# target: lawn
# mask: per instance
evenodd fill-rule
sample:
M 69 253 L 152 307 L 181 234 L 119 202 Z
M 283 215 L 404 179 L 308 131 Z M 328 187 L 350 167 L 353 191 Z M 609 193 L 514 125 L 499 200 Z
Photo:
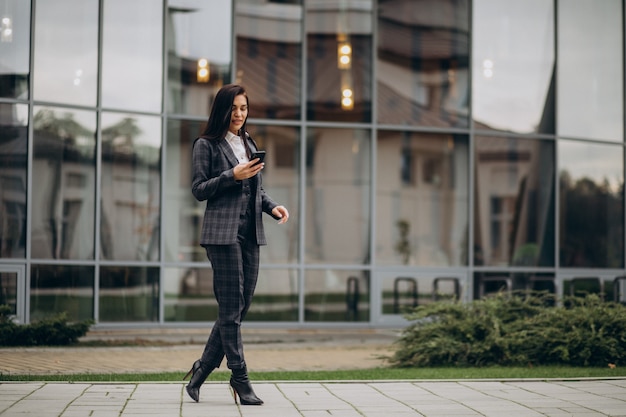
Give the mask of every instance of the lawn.
M 418 380 L 505 379 L 518 379 L 522 378 L 539 379 L 573 379 L 596 378 L 626 378 L 626 367 L 608 368 L 553 366 L 542 366 L 540 367 L 499 367 L 469 368 L 449 367 L 425 368 L 380 368 L 360 370 L 320 371 L 250 372 L 250 378 L 254 381 L 349 381 Z M 169 372 L 165 373 L 127 374 L 122 373 L 110 374 L 31 375 L 0 375 L 0 381 L 46 381 L 69 382 L 181 382 L 184 373 Z M 230 375 L 228 371 L 217 371 L 210 376 L 209 381 L 227 381 Z

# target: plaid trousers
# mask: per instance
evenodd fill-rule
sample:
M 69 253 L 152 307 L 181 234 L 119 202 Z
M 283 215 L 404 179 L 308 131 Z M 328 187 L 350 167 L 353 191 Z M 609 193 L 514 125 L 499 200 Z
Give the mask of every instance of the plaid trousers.
M 237 243 L 233 245 L 209 245 L 205 246 L 208 258 L 211 262 L 214 274 L 213 279 L 214 294 L 218 303 L 218 318 L 213 327 L 202 354 L 201 361 L 211 368 L 218 368 L 226 355 L 227 367 L 231 369 L 240 369 L 246 366 L 245 362 L 241 332 L 241 325 L 250 307 L 257 282 L 259 266 L 259 249 L 252 225 L 254 217 L 249 211 L 243 216 L 238 235 Z

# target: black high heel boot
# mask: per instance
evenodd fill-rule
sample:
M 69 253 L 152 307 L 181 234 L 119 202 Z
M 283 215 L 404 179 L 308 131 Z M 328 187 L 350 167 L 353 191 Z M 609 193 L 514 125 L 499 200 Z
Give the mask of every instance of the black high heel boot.
M 233 369 L 230 381 L 230 385 L 233 390 L 233 396 L 236 404 L 237 402 L 237 395 L 239 395 L 240 403 L 242 405 L 262 405 L 263 401 L 257 397 L 252 388 L 247 372 L 247 368 L 245 366 L 240 369 Z
M 213 370 L 205 365 L 201 360 L 194 361 L 194 363 L 188 373 L 184 376 L 183 380 L 187 379 L 191 375 L 190 383 L 186 386 L 186 390 L 188 394 L 195 402 L 199 402 L 199 390 L 201 386 L 212 371 Z

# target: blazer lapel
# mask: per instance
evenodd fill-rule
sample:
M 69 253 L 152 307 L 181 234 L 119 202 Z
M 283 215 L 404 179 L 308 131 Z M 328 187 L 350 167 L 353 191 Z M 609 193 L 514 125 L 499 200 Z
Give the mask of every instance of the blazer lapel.
M 222 151 L 232 166 L 234 167 L 239 164 L 239 162 L 233 151 L 231 147 L 226 139 L 222 139 L 218 142 Z

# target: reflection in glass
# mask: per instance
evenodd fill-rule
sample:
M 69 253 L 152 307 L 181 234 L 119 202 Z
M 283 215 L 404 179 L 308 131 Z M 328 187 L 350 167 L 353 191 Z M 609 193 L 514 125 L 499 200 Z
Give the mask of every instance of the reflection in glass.
M 193 141 L 198 137 L 205 123 L 197 121 L 169 119 L 166 146 L 165 180 L 163 218 L 170 219 L 163 224 L 164 230 L 164 258 L 168 261 L 207 261 L 206 253 L 199 243 L 206 202 L 198 202 L 191 193 L 191 158 Z
M 378 16 L 377 75 L 378 97 L 377 119 L 379 123 L 421 125 L 443 127 L 468 127 L 469 108 L 469 0 L 430 0 L 417 2 L 413 0 L 379 0 Z
M 1 59 L 0 68 L 0 97 L 9 98 L 16 98 L 25 100 L 29 98 L 30 52 L 30 22 L 31 0 L 0 0 L 0 55 Z
M 0 103 L 0 258 L 25 258 L 26 252 L 27 166 L 28 158 L 27 154 L 28 130 L 27 122 L 28 118 L 28 105 Z
M 190 157 L 193 142 L 204 125 L 204 122 L 170 119 L 168 123 L 164 219 L 178 219 L 178 221 L 169 221 L 164 224 L 166 238 L 164 242 L 165 259 L 169 261 L 207 261 L 205 250 L 199 245 L 199 241 L 206 202 L 197 202 L 190 191 L 191 180 Z M 296 262 L 297 258 L 298 224 L 298 197 L 299 129 L 290 127 L 254 126 L 250 132 L 260 148 L 267 151 L 266 163 L 263 173 L 263 186 L 267 193 L 276 201 L 288 207 L 292 216 L 287 224 L 279 225 L 268 216 L 263 216 L 266 234 L 269 244 L 261 249 L 261 262 L 278 263 Z
M 145 322 L 158 322 L 159 308 L 159 267 L 154 267 L 101 266 L 100 271 L 99 302 L 99 322 L 120 322 L 124 321 Z
M 213 290 L 213 270 L 209 268 L 164 268 L 163 272 L 164 302 L 164 320 L 174 322 L 185 321 L 189 322 L 210 321 L 216 321 L 218 317 L 218 307 Z
M 161 112 L 163 60 L 162 51 L 163 33 L 163 2 L 150 0 L 105 0 L 103 7 L 102 84 L 102 103 L 103 107 L 154 112 Z
M 66 313 L 69 321 L 80 321 L 94 318 L 94 266 L 68 265 L 33 265 L 31 269 L 30 284 L 30 322 L 48 318 L 52 315 Z
M 302 27 L 302 8 L 300 1 L 280 2 L 249 0 L 236 1 L 235 22 L 237 53 L 237 73 L 236 82 L 244 84 L 254 104 L 250 110 L 250 116 L 256 118 L 285 119 L 300 119 Z
M 624 155 L 622 146 L 568 141 L 559 141 L 558 155 L 560 198 L 559 202 L 560 246 L 560 266 L 567 267 L 623 268 L 624 264 Z
M 554 133 L 554 69 L 555 63 L 554 36 L 554 0 L 473 0 L 473 37 L 472 41 L 473 69 L 472 73 L 473 99 L 472 107 L 475 126 L 479 129 L 491 129 L 525 133 Z M 579 33 L 587 37 L 586 30 Z
M 15 316 L 17 313 L 18 285 L 18 274 L 15 272 L 10 272 L 0 271 L 0 305 L 4 306 L 8 306 L 10 309 L 9 314 Z
M 624 57 L 623 34 L 623 19 L 622 0 L 606 0 L 599 2 L 595 0 L 568 0 L 558 2 L 558 96 L 558 134 L 562 136 L 601 139 L 622 142 L 624 126 L 624 109 L 623 105 L 624 87 L 623 61 Z
M 63 259 L 94 259 L 95 191 L 96 173 L 95 160 L 96 142 L 95 135 L 96 117 L 94 112 L 77 110 L 35 107 L 33 121 L 33 176 L 38 179 L 33 182 L 32 198 L 33 202 L 32 207 L 31 253 L 34 258 Z
M 507 266 L 554 266 L 554 171 L 554 142 L 549 140 L 521 139 L 485 136 L 475 138 L 475 176 L 474 261 L 474 265 Z
M 261 248 L 260 254 L 262 263 L 286 263 L 297 262 L 298 258 L 299 204 L 298 198 L 299 192 L 300 161 L 299 154 L 300 132 L 298 128 L 292 127 L 268 126 L 255 126 L 250 129 L 250 133 L 261 149 L 266 150 L 267 154 L 263 171 L 263 187 L 274 201 L 287 207 L 290 213 L 289 222 L 279 225 L 271 216 L 263 215 L 265 232 L 269 244 Z M 256 104 L 251 102 L 251 109 L 255 108 Z
M 268 321 L 275 322 L 298 321 L 299 294 L 298 275 L 296 270 L 260 269 L 259 276 L 253 302 L 249 311 L 246 317 L 246 321 Z
M 312 128 L 308 131 L 306 158 L 306 188 L 305 251 L 306 261 L 310 263 L 341 263 L 364 264 L 370 262 L 370 213 L 371 177 L 370 132 L 366 130 L 352 129 Z
M 167 14 L 168 91 L 168 111 L 172 113 L 208 116 L 214 96 L 219 88 L 230 81 L 231 55 L 231 0 L 169 0 Z
M 117 260 L 159 260 L 159 247 L 160 175 L 161 121 L 159 117 L 106 113 L 102 113 L 102 184 L 101 201 L 102 209 L 100 229 L 100 251 L 102 259 Z
M 95 107 L 97 91 L 98 35 L 99 6 L 97 0 L 58 0 L 38 2 L 35 11 L 35 23 L 34 88 L 34 99 L 44 101 L 69 103 Z
M 401 314 L 405 314 L 412 310 L 414 307 L 426 305 L 435 302 L 455 302 L 463 299 L 464 283 L 462 277 L 443 273 L 439 274 L 424 275 L 422 274 L 418 275 L 408 272 L 384 277 L 381 281 L 381 313 L 384 315 Z
M 368 271 L 348 270 L 306 270 L 304 289 L 304 307 L 305 321 L 314 322 L 349 322 L 370 321 L 370 277 Z
M 469 198 L 468 193 L 468 141 L 466 136 L 441 135 L 401 132 L 379 131 L 377 146 L 377 181 L 376 200 L 377 210 L 376 259 L 378 263 L 429 266 L 467 265 L 467 238 Z
M 372 81 L 372 0 L 362 0 L 357 2 L 336 2 L 316 1 L 306 2 L 307 36 L 307 87 L 308 91 L 307 116 L 308 120 L 367 122 L 371 121 Z

